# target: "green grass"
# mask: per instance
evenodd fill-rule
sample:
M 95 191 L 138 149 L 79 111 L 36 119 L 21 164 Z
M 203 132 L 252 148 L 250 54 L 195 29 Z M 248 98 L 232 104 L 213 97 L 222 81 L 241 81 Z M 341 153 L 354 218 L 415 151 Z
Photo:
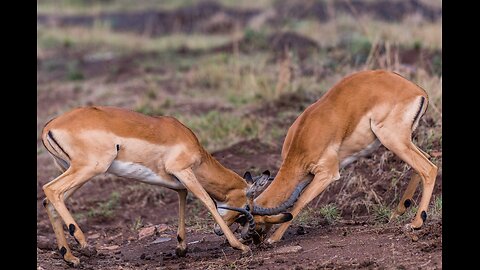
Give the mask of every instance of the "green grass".
M 250 118 L 246 116 L 241 117 L 225 112 L 220 112 L 214 110 L 202 115 L 194 116 L 175 115 L 179 120 L 193 131 L 199 139 L 201 144 L 210 151 L 217 150 L 242 140 L 257 138 L 260 126 L 254 118 Z
M 375 222 L 380 223 L 387 223 L 389 220 L 392 213 L 392 211 L 388 206 L 381 204 L 376 204 L 372 206 L 371 212 L 373 216 Z
M 293 223 L 297 225 L 310 226 L 317 226 L 322 222 L 321 216 L 329 224 L 334 224 L 341 219 L 341 212 L 335 204 L 328 204 L 318 208 L 308 206 L 303 209 L 294 220 Z
M 442 218 L 442 195 L 438 195 L 440 196 L 436 196 L 433 201 L 433 205 L 429 206 L 431 207 L 429 212 L 431 213 L 432 218 Z
M 328 204 L 326 205 L 321 207 L 319 211 L 322 216 L 326 219 L 328 223 L 333 224 L 340 219 L 340 212 L 338 208 L 333 204 Z
M 133 222 L 131 226 L 131 230 L 135 232 L 139 232 L 137 231 L 142 228 L 144 224 L 144 222 L 142 218 L 142 216 L 141 218 L 140 216 L 136 218 Z

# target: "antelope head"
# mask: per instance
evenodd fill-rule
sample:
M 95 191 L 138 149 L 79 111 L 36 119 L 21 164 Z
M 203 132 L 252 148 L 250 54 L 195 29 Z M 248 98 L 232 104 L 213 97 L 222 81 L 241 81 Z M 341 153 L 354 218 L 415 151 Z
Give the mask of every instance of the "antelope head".
M 241 236 L 243 240 L 253 239 L 255 243 L 261 242 L 261 233 L 264 229 L 264 225 L 258 225 L 256 224 L 253 216 L 255 207 L 253 202 L 256 197 L 266 189 L 274 178 L 274 177 L 270 175 L 270 171 L 266 170 L 260 175 L 256 176 L 252 176 L 248 170 L 243 177 L 249 186 L 246 192 L 247 203 L 244 208 L 238 208 L 234 207 L 217 205 L 217 209 L 225 209 L 237 212 L 241 214 L 236 218 L 234 222 L 240 224 Z M 261 221 L 266 220 L 269 224 L 274 224 L 286 222 L 292 219 L 292 215 L 289 213 L 284 213 L 280 212 L 271 216 L 267 216 Z M 223 233 L 219 226 L 216 224 L 213 231 L 218 235 L 223 235 Z

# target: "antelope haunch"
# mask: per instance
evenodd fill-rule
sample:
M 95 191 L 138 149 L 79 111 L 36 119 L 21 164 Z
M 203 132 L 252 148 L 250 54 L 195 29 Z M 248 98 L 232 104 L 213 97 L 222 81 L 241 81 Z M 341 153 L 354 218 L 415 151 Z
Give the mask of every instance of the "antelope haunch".
M 246 193 L 257 187 L 252 181 L 248 182 L 232 171 L 224 167 L 203 148 L 192 131 L 172 117 L 152 117 L 120 108 L 95 106 L 74 109 L 48 122 L 42 131 L 42 142 L 53 158 L 56 164 L 63 173 L 57 178 L 43 186 L 46 197 L 44 203 L 55 233 L 60 253 L 67 262 L 78 265 L 80 261 L 72 254 L 65 237 L 62 225 L 62 219 L 72 235 L 82 248 L 88 247 L 85 236 L 65 206 L 64 200 L 94 176 L 107 172 L 120 176 L 170 188 L 178 192 L 179 202 L 179 222 L 177 235 L 178 243 L 176 250 L 177 256 L 185 256 L 187 249 L 185 238 L 185 208 L 187 191 L 192 192 L 207 208 L 233 248 L 246 252 L 250 250 L 248 246 L 242 244 L 228 228 L 242 213 L 250 224 L 247 236 L 251 235 L 255 226 L 251 214 L 243 209 L 248 205 Z M 267 218 L 273 223 L 285 222 L 293 217 L 286 213 Z
M 339 170 L 363 156 L 367 156 L 374 151 L 382 144 L 413 168 L 415 172 L 408 185 L 405 192 L 391 218 L 402 215 L 411 204 L 413 195 L 420 181 L 423 186 L 421 200 L 415 218 L 407 227 L 412 228 L 420 228 L 426 219 L 428 208 L 437 174 L 437 167 L 429 161 L 428 155 L 412 143 L 412 133 L 419 124 L 419 120 L 426 111 L 428 104 L 428 96 L 422 88 L 393 72 L 379 70 L 358 72 L 343 79 L 307 109 L 297 118 L 289 129 L 282 150 L 282 164 L 274 180 L 254 201 L 254 209 L 253 214 L 270 215 L 284 211 L 289 207 L 293 206 L 291 213 L 294 217 L 313 199 L 317 196 L 331 183 L 340 178 Z M 270 243 L 278 242 L 292 221 L 281 225 L 266 242 Z M 256 224 L 266 224 L 266 232 L 271 227 L 263 216 L 255 216 Z

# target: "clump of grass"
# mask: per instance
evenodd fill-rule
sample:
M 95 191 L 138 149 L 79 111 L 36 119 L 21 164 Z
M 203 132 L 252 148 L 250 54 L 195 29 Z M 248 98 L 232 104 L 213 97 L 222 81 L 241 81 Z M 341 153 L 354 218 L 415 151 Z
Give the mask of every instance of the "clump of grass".
M 248 44 L 251 49 L 260 49 L 267 48 L 268 44 L 266 34 L 264 31 L 257 31 L 250 28 L 246 28 L 244 32 L 244 40 L 246 44 Z
M 297 225 L 301 225 L 305 226 L 306 225 L 311 226 L 315 226 L 319 224 L 318 212 L 318 208 L 308 207 L 308 206 L 303 209 L 293 221 L 293 223 Z
M 111 193 L 107 201 L 98 203 L 98 206 L 87 213 L 88 217 L 104 217 L 108 218 L 113 216 L 115 211 L 119 204 L 120 198 L 120 194 L 116 191 Z
M 432 217 L 437 218 L 435 217 L 441 218 L 442 216 L 442 197 L 441 195 L 436 197 L 435 198 L 433 205 L 431 209 Z
M 340 219 L 340 212 L 337 207 L 333 204 L 328 204 L 322 207 L 321 207 L 319 211 L 320 213 L 326 220 L 329 224 L 333 224 Z
M 381 204 L 376 204 L 372 206 L 373 213 L 375 222 L 380 223 L 387 223 L 389 220 L 392 213 L 392 211 L 388 206 Z
M 187 118 L 181 115 L 176 116 L 180 121 L 193 130 L 203 146 L 210 150 L 215 150 L 221 147 L 225 147 L 241 140 L 251 139 L 257 137 L 260 128 L 258 122 L 253 119 L 245 117 L 238 117 L 238 116 L 213 110 L 201 116 L 191 117 Z
M 138 216 L 133 223 L 131 227 L 131 230 L 136 232 L 137 231 L 141 228 L 143 227 L 143 220 L 141 216 Z

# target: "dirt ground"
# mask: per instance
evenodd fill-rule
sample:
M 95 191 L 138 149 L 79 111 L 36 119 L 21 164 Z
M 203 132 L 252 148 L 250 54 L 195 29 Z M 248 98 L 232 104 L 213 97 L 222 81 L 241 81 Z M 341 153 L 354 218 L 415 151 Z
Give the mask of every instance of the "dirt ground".
M 422 228 L 413 232 L 402 230 L 414 213 L 410 210 L 398 221 L 386 223 L 384 210 L 393 209 L 405 189 L 413 171 L 383 146 L 368 158 L 363 158 L 341 170 L 341 178 L 310 203 L 289 228 L 281 241 L 273 246 L 251 244 L 252 254 L 243 255 L 230 247 L 223 236 L 217 236 L 213 231 L 214 221 L 197 199 L 190 195 L 187 199 L 187 230 L 188 254 L 183 258 L 175 256 L 178 201 L 176 193 L 165 188 L 154 187 L 110 175 L 96 176 L 67 200 L 67 206 L 96 252 L 81 251 L 71 235 L 66 234 L 73 254 L 81 259 L 80 269 L 398 269 L 442 269 L 442 217 L 441 210 L 442 174 L 439 170 L 427 220 Z M 195 65 L 178 67 L 171 64 L 165 54 L 152 52 L 129 52 L 104 59 L 88 60 L 90 55 L 100 48 L 90 45 L 74 45 L 62 40 L 61 46 L 42 48 L 37 59 L 37 134 L 50 118 L 78 105 L 103 104 L 135 108 L 148 97 L 146 105 L 159 104 L 164 114 L 176 113 L 193 118 L 215 112 L 248 118 L 254 115 L 265 129 L 253 138 L 243 138 L 211 152 L 223 165 L 241 175 L 248 170 L 256 174 L 268 169 L 274 174 L 278 171 L 282 144 L 286 131 L 298 114 L 319 97 L 318 93 L 301 90 L 280 94 L 274 98 L 257 100 L 251 105 L 232 105 L 213 92 L 210 80 L 195 80 L 198 69 Z M 286 47 L 296 49 L 298 62 L 291 80 L 314 78 L 320 81 L 344 70 L 357 69 L 368 57 L 381 63 L 387 54 L 397 55 L 400 65 L 413 74 L 419 70 L 430 76 L 441 76 L 441 50 L 421 47 L 389 47 L 380 42 L 361 59 L 347 56 L 353 50 L 341 42 L 337 47 L 322 48 L 313 40 L 298 34 L 279 31 L 265 34 L 260 41 L 251 36 L 202 50 L 194 50 L 184 47 L 169 51 L 178 62 L 185 59 L 201 60 L 217 54 L 244 54 L 254 59 L 256 53 L 269 55 L 268 65 L 276 65 Z M 140 33 L 149 37 L 166 36 L 172 33 L 228 34 L 236 25 L 242 27 L 264 11 L 259 9 L 237 9 L 212 2 L 172 10 L 105 13 L 96 16 L 39 14 L 36 21 L 43 27 L 91 27 L 98 18 L 114 21 L 111 31 Z M 38 139 L 37 147 L 37 270 L 72 269 L 63 260 L 57 249 L 54 233 L 42 204 L 44 196 L 42 186 L 60 174 Z M 385 2 L 353 1 L 354 6 L 339 3 L 330 8 L 349 13 L 366 13 L 379 21 L 396 22 L 414 12 L 421 14 L 427 22 L 441 19 L 441 10 L 413 1 L 397 1 L 394 8 L 385 6 Z M 334 19 L 323 2 L 299 1 L 289 5 L 286 1 L 275 1 L 276 16 L 266 20 L 266 25 L 275 26 L 284 23 L 287 17 L 300 20 L 306 18 L 323 22 Z M 431 105 L 414 136 L 441 169 L 442 156 L 441 131 L 441 123 L 434 119 L 435 106 Z M 328 60 L 345 66 L 326 64 L 320 68 L 312 67 L 310 60 L 315 49 L 324 52 Z M 318 209 L 329 204 L 336 205 L 340 213 L 333 223 Z M 217 24 L 209 20 L 220 13 L 228 18 Z M 156 92 L 152 94 L 153 75 L 160 78 Z M 420 187 L 413 199 L 418 203 L 421 192 Z M 267 132 L 278 134 L 266 140 Z M 156 63 L 150 66 L 141 64 L 149 61 Z

